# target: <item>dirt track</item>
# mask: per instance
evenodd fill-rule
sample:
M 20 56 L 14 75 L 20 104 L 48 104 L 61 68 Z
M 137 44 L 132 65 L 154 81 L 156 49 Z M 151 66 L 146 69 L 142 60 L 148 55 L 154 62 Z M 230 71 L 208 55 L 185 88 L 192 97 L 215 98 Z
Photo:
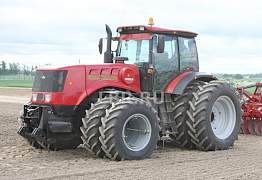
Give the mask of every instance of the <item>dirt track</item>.
M 193 151 L 183 150 L 176 148 L 167 147 L 156 150 L 150 159 L 138 161 L 131 161 L 115 162 L 104 159 L 97 159 L 81 147 L 75 150 L 51 152 L 36 150 L 32 148 L 20 137 L 16 134 L 17 124 L 16 118 L 22 107 L 22 102 L 30 97 L 30 90 L 22 89 L 17 90 L 13 89 L 0 88 L 0 120 L 1 124 L 0 131 L 0 179 L 262 179 L 262 137 L 250 136 L 240 136 L 233 149 L 227 151 L 207 152 Z

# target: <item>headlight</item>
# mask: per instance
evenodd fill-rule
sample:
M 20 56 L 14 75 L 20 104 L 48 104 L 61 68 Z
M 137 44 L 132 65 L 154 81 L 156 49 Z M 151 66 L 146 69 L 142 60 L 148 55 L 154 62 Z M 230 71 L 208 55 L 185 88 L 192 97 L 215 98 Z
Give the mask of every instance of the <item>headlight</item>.
M 46 103 L 47 103 L 51 102 L 52 98 L 52 95 L 50 94 L 45 94 L 44 97 Z
M 31 99 L 32 102 L 36 102 L 37 100 L 37 94 L 33 93 Z

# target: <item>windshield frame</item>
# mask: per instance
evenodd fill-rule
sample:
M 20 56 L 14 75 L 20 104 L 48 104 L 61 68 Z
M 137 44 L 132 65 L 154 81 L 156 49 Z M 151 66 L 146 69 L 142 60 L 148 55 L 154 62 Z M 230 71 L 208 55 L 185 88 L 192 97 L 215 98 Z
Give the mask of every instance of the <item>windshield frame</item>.
M 145 63 L 152 64 L 152 59 L 153 43 L 153 38 L 155 35 L 156 34 L 148 33 L 137 33 L 133 34 L 124 34 L 120 35 L 119 41 L 117 46 L 116 55 L 118 57 L 120 57 L 121 51 L 121 44 L 123 40 L 148 40 L 149 42 L 149 47 L 148 51 L 149 49 L 148 55 L 149 53 L 148 60 L 149 61 L 144 62 L 140 62 L 137 64 L 141 63 Z

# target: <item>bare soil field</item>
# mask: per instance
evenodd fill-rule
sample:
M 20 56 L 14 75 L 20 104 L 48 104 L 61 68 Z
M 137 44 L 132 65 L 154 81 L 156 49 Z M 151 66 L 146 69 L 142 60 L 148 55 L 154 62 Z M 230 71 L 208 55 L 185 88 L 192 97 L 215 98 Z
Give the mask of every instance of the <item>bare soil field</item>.
M 193 150 L 184 150 L 172 147 L 159 147 L 154 152 L 150 159 L 135 161 L 128 161 L 116 162 L 105 159 L 98 159 L 84 149 L 80 147 L 75 150 L 69 150 L 50 152 L 43 150 L 36 150 L 29 146 L 16 132 L 18 126 L 17 119 L 19 112 L 22 108 L 22 103 L 29 99 L 30 95 L 30 89 L 14 89 L 0 88 L 0 120 L 1 124 L 0 129 L 0 179 L 144 179 L 238 179 L 262 179 L 262 137 L 254 136 L 245 136 L 241 135 L 232 149 L 226 151 L 204 152 Z

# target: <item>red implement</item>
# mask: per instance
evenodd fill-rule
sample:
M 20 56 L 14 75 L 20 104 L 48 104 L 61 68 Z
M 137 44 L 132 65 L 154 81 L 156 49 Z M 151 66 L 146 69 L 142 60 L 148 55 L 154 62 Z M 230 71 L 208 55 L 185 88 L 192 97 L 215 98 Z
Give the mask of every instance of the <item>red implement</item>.
M 241 101 L 241 107 L 243 112 L 242 116 L 241 133 L 245 134 L 249 134 L 262 136 L 262 83 L 258 82 L 259 83 L 249 85 L 247 86 L 238 87 L 237 89 L 240 95 Z

